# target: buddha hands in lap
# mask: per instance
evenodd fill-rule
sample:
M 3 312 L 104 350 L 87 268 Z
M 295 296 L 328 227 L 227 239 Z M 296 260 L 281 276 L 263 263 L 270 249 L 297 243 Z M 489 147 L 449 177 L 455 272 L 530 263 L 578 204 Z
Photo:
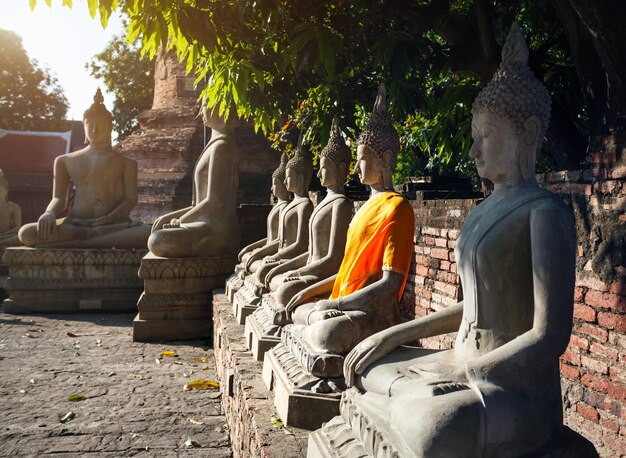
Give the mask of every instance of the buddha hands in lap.
M 204 102 L 201 109 L 204 124 L 211 129 L 211 137 L 195 166 L 193 183 L 194 201 L 191 206 L 162 216 L 155 221 L 147 246 L 154 255 L 162 257 L 189 257 L 234 256 L 239 246 L 240 232 L 236 214 L 236 195 L 238 184 L 238 151 L 234 135 L 233 116 L 225 121 L 220 117 L 217 109 L 209 109 Z
M 271 270 L 266 279 L 273 298 L 272 304 L 273 324 L 281 326 L 288 323 L 286 305 L 296 293 L 311 285 L 335 275 L 341 263 L 345 248 L 348 227 L 352 216 L 352 202 L 344 195 L 344 186 L 352 158 L 351 151 L 344 141 L 339 128 L 339 120 L 334 118 L 329 142 L 320 154 L 320 160 L 318 176 L 322 184 L 327 190 L 327 195 L 314 210 L 309 223 L 309 243 L 307 252 Z
M 0 171 L 0 247 L 19 246 L 20 243 L 17 235 L 21 225 L 22 218 L 21 207 L 15 203 L 8 200 L 9 184 L 1 169 Z
M 309 239 L 308 230 L 309 220 L 313 210 L 313 205 L 308 196 L 308 192 L 313 172 L 312 159 L 306 148 L 302 144 L 302 136 L 295 154 L 288 162 L 286 166 L 285 181 L 286 189 L 294 194 L 294 198 L 280 214 L 279 231 L 277 250 L 272 253 L 270 247 L 262 248 L 247 261 L 249 266 L 252 259 L 258 259 L 263 256 L 262 261 L 259 265 L 254 275 L 254 280 L 256 284 L 265 286 L 266 277 L 272 269 L 290 260 L 307 252 Z
M 559 370 L 559 357 L 567 346 L 571 331 L 573 301 L 575 234 L 572 213 L 558 197 L 536 186 L 534 163 L 549 121 L 550 98 L 543 84 L 536 79 L 527 65 L 528 52 L 518 24 L 513 24 L 502 52 L 503 62 L 491 81 L 473 103 L 472 133 L 474 141 L 469 154 L 475 161 L 479 176 L 494 183 L 494 192 L 469 214 L 460 233 L 455 250 L 464 296 L 463 302 L 421 318 L 389 328 L 364 340 L 346 358 L 344 368 L 347 383 L 361 390 L 350 390 L 341 416 L 351 419 L 350 411 L 363 413 L 385 439 L 392 438 L 398 450 L 409 456 L 472 457 L 509 457 L 522 456 L 539 450 L 562 423 Z M 419 339 L 454 332 L 458 333 L 454 350 L 433 351 L 403 346 Z
M 399 318 L 398 303 L 402 295 L 410 264 L 414 231 L 414 213 L 408 201 L 393 191 L 392 176 L 399 148 L 399 139 L 386 108 L 385 89 L 381 84 L 370 121 L 365 131 L 359 136 L 357 152 L 357 167 L 361 182 L 371 187 L 371 197 L 359 210 L 350 223 L 345 253 L 337 275 L 313 285 L 295 295 L 286 307 L 294 323 L 287 332 L 297 333 L 311 350 L 318 354 L 346 355 L 357 343 L 372 334 L 397 323 Z M 325 364 L 324 369 L 314 375 L 329 377 L 341 376 L 341 367 L 334 364 Z M 314 298 L 331 294 L 329 299 L 311 302 Z
M 114 151 L 111 144 L 112 114 L 104 107 L 102 94 L 98 88 L 93 105 L 82 115 L 88 146 L 80 151 L 56 157 L 54 164 L 53 197 L 44 214 L 39 217 L 38 222 L 24 225 L 19 232 L 19 239 L 24 245 L 33 247 L 86 248 L 145 248 L 151 226 L 131 221 L 129 215 L 137 203 L 137 165 L 135 161 Z M 66 218 L 56 219 L 67 208 L 69 192 L 73 185 L 75 192 L 74 202 Z

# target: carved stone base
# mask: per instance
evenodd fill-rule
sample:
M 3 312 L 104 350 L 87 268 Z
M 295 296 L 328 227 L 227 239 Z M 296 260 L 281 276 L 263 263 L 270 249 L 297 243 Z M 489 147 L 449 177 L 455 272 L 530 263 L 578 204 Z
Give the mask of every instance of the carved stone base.
M 231 304 L 233 303 L 235 294 L 243 285 L 243 280 L 239 279 L 240 274 L 243 270 L 243 268 L 240 264 L 235 267 L 235 271 L 230 275 L 226 281 L 225 286 L 225 294 Z
M 314 376 L 321 378 L 338 377 L 343 377 L 343 367 L 344 357 L 340 355 L 329 353 L 319 353 L 314 350 L 302 336 L 302 331 L 306 326 L 292 324 L 284 327 L 281 334 L 281 340 L 297 360 L 301 367 L 306 371 Z
M 268 299 L 266 294 L 262 300 L 262 305 L 258 308 L 246 319 L 245 326 L 246 347 L 252 352 L 253 356 L 256 361 L 263 361 L 265 353 L 280 342 L 280 334 L 270 334 L 270 331 L 276 330 L 277 326 L 273 324 L 268 309 L 271 307 L 267 303 Z
M 145 290 L 136 304 L 139 312 L 133 323 L 133 340 L 143 342 L 165 340 L 188 340 L 200 338 L 210 338 L 212 334 L 212 290 L 222 286 L 228 273 L 232 271 L 236 259 L 215 257 L 199 258 L 160 258 L 149 252 L 142 260 L 139 274 L 145 284 Z
M 238 324 L 242 325 L 245 324 L 246 318 L 260 305 L 263 293 L 268 291 L 261 285 L 257 285 L 249 275 L 244 281 L 244 285 L 234 294 L 233 307 L 233 311 Z
M 280 343 L 265 353 L 263 369 L 263 380 L 268 389 L 273 390 L 274 394 L 274 404 L 280 417 L 286 425 L 311 430 L 318 428 L 324 423 L 339 413 L 339 405 L 341 397 L 341 392 L 320 393 L 311 390 L 325 381 L 311 375 L 303 370 L 297 360 L 284 345 Z
M 6 283 L 6 289 L 9 296 L 3 303 L 5 312 L 14 314 L 38 312 L 119 311 L 129 311 L 136 310 L 136 304 L 143 288 L 143 281 L 136 275 L 141 259 L 148 252 L 144 250 L 101 249 L 41 249 L 22 247 L 6 248 L 2 261 L 9 268 L 9 277 Z
M 351 399 L 356 394 L 356 390 L 352 389 L 346 393 L 341 401 L 341 415 L 337 416 L 309 435 L 307 458 L 333 458 L 370 457 L 374 458 L 411 457 L 421 456 L 402 446 L 402 440 L 392 437 L 393 425 L 377 425 L 367 413 L 360 410 Z M 524 457 L 543 458 L 597 458 L 598 455 L 592 443 L 579 434 L 564 425 L 560 430 L 556 431 L 546 445 L 539 450 L 530 454 L 525 454 Z M 518 456 L 513 452 L 510 456 Z M 405 421 L 412 421 L 409 417 Z M 492 456 L 487 452 L 487 456 Z

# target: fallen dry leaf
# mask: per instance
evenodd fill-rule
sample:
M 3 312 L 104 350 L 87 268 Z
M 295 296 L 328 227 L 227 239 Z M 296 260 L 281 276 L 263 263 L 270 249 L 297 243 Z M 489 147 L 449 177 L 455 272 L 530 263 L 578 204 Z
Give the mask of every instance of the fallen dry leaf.
M 202 425 L 205 424 L 201 421 L 194 419 L 196 418 L 190 417 L 186 419 L 191 423 L 197 425 Z
M 220 385 L 217 381 L 204 379 L 197 380 L 191 381 L 184 385 L 184 390 L 189 391 L 195 389 L 203 390 L 212 389 L 219 389 Z
M 79 337 L 79 336 L 71 332 L 67 332 L 66 335 L 67 336 L 73 338 Z
M 73 402 L 84 400 L 85 398 L 84 394 L 80 393 L 76 394 L 74 394 L 69 396 L 68 399 L 68 401 Z
M 161 353 L 161 357 L 178 357 L 178 353 L 177 355 L 176 352 L 172 351 L 162 351 Z
M 208 362 L 208 358 L 206 357 L 196 357 L 195 360 L 201 362 L 207 363 Z
M 74 412 L 70 411 L 63 415 L 59 415 L 59 419 L 60 423 L 65 423 L 69 421 L 70 421 L 76 417 L 76 415 Z

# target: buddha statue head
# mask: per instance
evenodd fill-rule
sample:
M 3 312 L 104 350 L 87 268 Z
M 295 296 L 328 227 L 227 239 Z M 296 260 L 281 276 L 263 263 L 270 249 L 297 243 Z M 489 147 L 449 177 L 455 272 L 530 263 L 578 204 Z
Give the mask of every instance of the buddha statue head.
M 286 176 L 285 183 L 287 190 L 301 196 L 305 194 L 308 190 L 313 173 L 313 167 L 311 154 L 303 144 L 303 137 L 301 133 L 298 141 L 298 145 L 295 154 L 286 164 Z
M 518 24 L 514 22 L 502 50 L 502 62 L 491 81 L 479 94 L 472 105 L 472 134 L 474 141 L 469 154 L 475 159 L 479 176 L 496 184 L 513 180 L 530 183 L 535 182 L 535 163 L 537 154 L 548 126 L 550 114 L 550 96 L 544 84 L 535 77 L 527 64 L 529 52 Z
M 202 117 L 203 123 L 206 126 L 212 129 L 222 131 L 226 128 L 233 128 L 233 121 L 236 117 L 236 111 L 232 105 L 228 112 L 228 116 L 225 120 L 219 113 L 219 104 L 210 108 L 207 104 L 207 100 L 203 97 L 198 117 Z
M 349 147 L 346 144 L 341 134 L 339 126 L 339 121 L 337 117 L 333 118 L 329 140 L 326 146 L 320 153 L 320 160 L 318 176 L 322 185 L 328 188 L 331 187 L 336 191 L 343 191 L 343 187 L 347 176 L 352 158 L 352 154 Z
M 2 170 L 0 168 L 0 203 L 3 203 L 8 201 L 9 186 L 8 181 L 5 176 Z
M 93 98 L 94 102 L 83 114 L 83 120 L 86 139 L 89 144 L 96 146 L 110 146 L 111 142 L 112 124 L 112 114 L 106 108 L 104 104 L 104 99 L 100 89 L 98 88 Z
M 272 194 L 277 198 L 283 200 L 287 200 L 289 195 L 286 186 L 285 187 L 286 169 L 288 158 L 284 152 L 281 156 L 281 160 L 279 165 L 276 170 L 272 174 Z
M 380 84 L 373 111 L 365 130 L 360 135 L 357 141 L 357 168 L 361 182 L 370 185 L 378 184 L 384 185 L 385 189 L 392 189 L 392 176 L 400 149 L 399 137 L 393 126 L 393 122 L 387 110 L 385 85 Z

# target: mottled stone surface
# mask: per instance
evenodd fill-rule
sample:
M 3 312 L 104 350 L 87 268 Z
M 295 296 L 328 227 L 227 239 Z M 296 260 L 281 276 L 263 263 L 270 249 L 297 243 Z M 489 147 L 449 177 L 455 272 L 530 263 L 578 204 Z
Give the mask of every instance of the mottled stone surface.
M 213 351 L 208 349 L 209 342 L 205 340 L 183 344 L 175 342 L 166 345 L 132 343 L 131 338 L 132 314 L 98 315 L 81 314 L 16 317 L 0 313 L 0 393 L 3 421 L 0 431 L 0 456 L 58 456 L 62 457 L 97 456 L 185 457 L 190 456 L 230 457 L 231 453 L 228 428 L 220 406 L 220 391 L 184 391 L 183 386 L 192 379 L 216 379 Z M 58 417 L 71 411 L 77 416 L 63 425 Z M 85 400 L 69 403 L 68 396 L 83 393 Z M 164 350 L 175 351 L 178 357 L 159 357 Z M 198 446 L 185 446 L 188 437 Z

